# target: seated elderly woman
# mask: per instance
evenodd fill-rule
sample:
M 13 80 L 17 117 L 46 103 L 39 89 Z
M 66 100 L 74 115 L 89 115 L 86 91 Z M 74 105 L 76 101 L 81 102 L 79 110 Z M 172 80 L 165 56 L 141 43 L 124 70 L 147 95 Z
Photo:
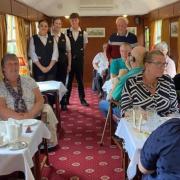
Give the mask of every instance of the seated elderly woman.
M 134 77 L 129 78 L 126 82 L 125 86 L 124 86 L 121 98 L 121 108 L 123 112 L 127 109 L 132 107 L 134 106 L 138 106 L 145 110 L 153 108 L 161 116 L 166 116 L 172 113 L 174 113 L 178 111 L 177 102 L 177 97 L 173 81 L 168 75 L 163 75 L 164 71 L 165 68 L 167 64 L 165 60 L 164 54 L 160 51 L 158 50 L 154 50 L 148 53 L 147 53 L 144 59 L 144 65 L 145 69 L 144 69 L 143 73 L 140 74 Z
M 140 171 L 144 174 L 142 179 L 145 180 L 151 180 L 156 179 L 163 180 L 179 180 L 180 178 L 180 155 L 179 157 L 180 149 L 180 119 L 178 118 L 174 118 L 167 121 L 159 127 L 149 136 L 144 145 L 141 151 L 139 163 L 139 167 Z
M 156 44 L 154 48 L 157 50 L 159 50 L 164 54 L 167 65 L 167 66 L 164 71 L 164 74 L 168 74 L 172 79 L 176 74 L 176 66 L 174 60 L 171 59 L 168 55 L 168 46 L 166 42 L 162 41 L 162 42 Z
M 145 48 L 141 46 L 138 46 L 132 49 L 134 50 L 131 51 L 131 55 L 127 58 L 127 65 L 129 68 L 129 69 L 128 73 L 118 78 L 118 80 L 117 84 L 112 93 L 112 95 L 111 99 L 112 99 L 119 102 L 121 99 L 122 90 L 125 84 L 126 80 L 130 77 L 134 76 L 142 72 L 143 68 L 143 60 L 146 52 Z M 99 104 L 99 107 L 100 109 L 106 117 L 108 110 L 109 106 L 109 102 L 106 100 L 101 100 Z M 120 116 L 120 111 L 116 106 L 114 109 L 113 107 L 113 112 L 116 116 Z
M 58 121 L 57 120 L 50 106 L 48 105 L 44 105 L 44 101 L 37 84 L 36 83 L 31 77 L 23 77 L 19 76 L 19 62 L 17 56 L 14 54 L 6 54 L 3 58 L 1 62 L 2 72 L 4 77 L 3 81 L 0 82 L 0 120 L 6 120 L 9 118 L 13 118 L 18 120 L 35 118 L 39 116 L 42 110 L 47 112 L 47 120 L 49 123 L 48 127 L 51 133 L 51 140 L 50 138 L 49 144 L 53 145 L 53 146 L 57 145 L 56 125 Z

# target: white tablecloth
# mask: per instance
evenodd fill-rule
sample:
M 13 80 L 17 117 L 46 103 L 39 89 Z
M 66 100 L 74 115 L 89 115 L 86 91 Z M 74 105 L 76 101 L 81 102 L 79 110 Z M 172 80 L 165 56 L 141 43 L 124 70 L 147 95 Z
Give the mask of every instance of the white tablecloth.
M 42 138 L 46 138 L 49 139 L 50 137 L 50 133 L 49 131 L 43 122 L 39 121 L 38 122 L 36 125 L 31 126 L 32 132 L 33 133 L 25 133 L 25 131 L 26 127 L 23 127 L 23 133 L 21 138 L 19 139 L 28 143 L 28 147 L 24 149 L 13 151 L 8 149 L 8 146 L 2 147 L 0 149 L 0 175 L 4 175 L 9 174 L 15 171 L 23 171 L 25 174 L 26 180 L 34 180 L 34 177 L 31 171 L 31 169 L 34 165 L 32 159 L 32 158 L 37 151 L 38 149 L 39 144 L 42 142 Z M 2 126 L 2 121 L 1 124 Z
M 128 166 L 127 173 L 128 179 L 133 179 L 133 178 L 136 174 L 138 161 L 139 159 L 140 151 L 142 148 L 147 138 L 147 136 L 143 134 L 138 132 L 137 130 L 133 129 L 132 125 L 125 120 L 125 119 L 121 119 L 116 130 L 115 134 L 119 137 L 123 139 L 124 139 L 125 145 L 124 143 L 124 147 L 128 154 L 130 160 L 130 164 Z
M 141 133 L 137 130 L 138 129 L 133 128 L 133 124 L 131 120 L 131 123 L 127 121 L 128 120 L 122 118 L 119 122 L 116 130 L 115 135 L 123 139 L 125 144 L 124 143 L 124 148 L 128 154 L 128 156 L 130 160 L 130 162 L 127 169 L 127 173 L 128 179 L 132 179 L 135 177 L 137 170 L 137 165 L 139 160 L 140 152 L 148 136 L 147 134 Z M 166 121 L 172 118 L 174 116 L 170 117 L 161 117 L 157 116 L 157 121 L 153 123 L 153 128 L 155 129 L 165 122 Z M 151 125 L 152 127 L 152 124 L 147 123 L 143 125 L 145 129 L 149 129 L 147 128 Z M 178 116 L 179 118 L 179 115 Z
M 56 90 L 59 92 L 59 100 L 61 101 L 62 98 L 67 91 L 67 90 L 63 83 L 58 81 L 44 81 L 42 82 L 37 82 L 37 83 L 39 87 L 41 92 L 51 91 Z

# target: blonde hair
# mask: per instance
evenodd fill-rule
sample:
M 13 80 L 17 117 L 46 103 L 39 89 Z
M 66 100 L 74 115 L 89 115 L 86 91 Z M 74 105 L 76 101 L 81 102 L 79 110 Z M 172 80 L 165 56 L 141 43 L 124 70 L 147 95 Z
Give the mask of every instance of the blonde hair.
M 153 50 L 151 51 L 146 53 L 145 57 L 144 58 L 144 63 L 147 63 L 152 62 L 152 61 L 155 55 L 156 56 L 163 56 L 164 58 L 164 54 L 159 50 Z
M 116 18 L 116 23 L 117 25 L 118 21 L 122 20 L 128 25 L 129 22 L 127 18 L 125 17 L 120 16 Z

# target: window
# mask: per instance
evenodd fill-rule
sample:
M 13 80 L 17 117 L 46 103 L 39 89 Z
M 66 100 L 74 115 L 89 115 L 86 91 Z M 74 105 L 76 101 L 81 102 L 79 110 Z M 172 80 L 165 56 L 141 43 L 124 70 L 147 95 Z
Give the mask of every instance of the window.
M 161 41 L 161 32 L 162 24 L 162 20 L 159 20 L 155 22 L 155 44 L 162 42 Z
M 16 46 L 16 40 L 15 25 L 15 21 L 14 16 L 8 15 L 6 16 L 7 24 L 7 51 L 10 53 L 15 53 L 15 55 L 17 51 Z
M 145 26 L 145 46 L 146 50 L 149 50 L 150 42 L 149 28 L 148 26 Z

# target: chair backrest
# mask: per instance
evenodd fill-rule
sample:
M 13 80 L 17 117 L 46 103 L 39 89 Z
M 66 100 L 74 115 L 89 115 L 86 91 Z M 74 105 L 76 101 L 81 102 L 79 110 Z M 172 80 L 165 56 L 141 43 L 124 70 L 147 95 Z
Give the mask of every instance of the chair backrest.
M 174 80 L 175 88 L 176 90 L 180 90 L 180 74 L 176 74 L 173 80 Z

